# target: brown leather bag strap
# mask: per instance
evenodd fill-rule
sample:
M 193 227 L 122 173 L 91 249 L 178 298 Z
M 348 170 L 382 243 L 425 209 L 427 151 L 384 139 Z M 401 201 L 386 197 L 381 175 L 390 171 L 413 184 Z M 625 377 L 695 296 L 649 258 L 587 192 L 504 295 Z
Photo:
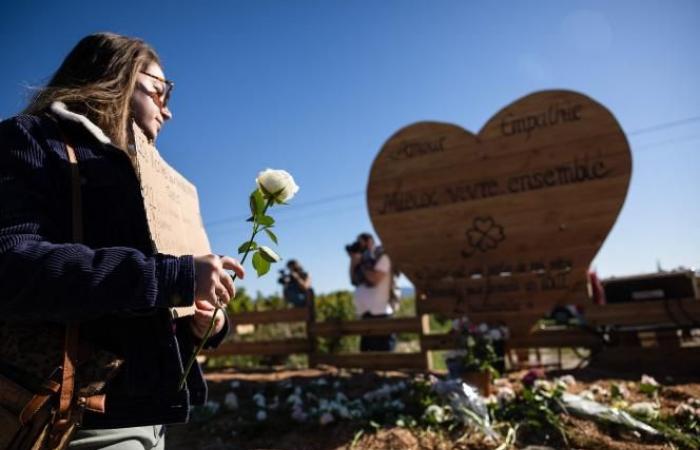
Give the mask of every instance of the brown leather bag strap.
M 75 386 L 75 371 L 77 362 L 79 329 L 78 325 L 74 324 L 68 324 L 66 328 L 61 388 L 59 408 L 59 413 L 56 424 L 59 428 L 69 424 L 72 403 Z M 82 207 L 81 187 L 78 164 L 75 150 L 64 134 L 64 140 L 71 168 L 72 194 L 72 218 L 73 242 L 82 242 L 83 238 Z

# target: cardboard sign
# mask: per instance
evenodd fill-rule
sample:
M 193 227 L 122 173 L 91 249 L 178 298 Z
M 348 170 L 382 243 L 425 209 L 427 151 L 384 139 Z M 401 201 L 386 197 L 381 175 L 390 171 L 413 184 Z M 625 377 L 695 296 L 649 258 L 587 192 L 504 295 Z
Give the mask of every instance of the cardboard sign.
M 130 155 L 140 181 L 150 234 L 157 252 L 176 256 L 187 255 L 201 255 L 211 253 L 209 241 L 205 231 L 200 212 L 196 187 L 174 169 L 162 158 L 154 145 L 150 143 L 139 127 L 134 124 L 132 127 L 134 147 Z M 173 312 L 176 317 L 193 314 L 195 308 L 175 308 Z
M 368 206 L 372 222 L 387 252 L 397 266 L 429 298 L 450 298 L 456 311 L 546 311 L 555 304 L 584 303 L 587 299 L 587 270 L 615 221 L 625 199 L 631 174 L 631 158 L 627 139 L 613 115 L 602 105 L 579 93 L 558 90 L 534 93 L 512 103 L 493 116 L 476 136 L 456 125 L 434 122 L 419 122 L 401 129 L 386 142 L 373 163 L 367 190 Z

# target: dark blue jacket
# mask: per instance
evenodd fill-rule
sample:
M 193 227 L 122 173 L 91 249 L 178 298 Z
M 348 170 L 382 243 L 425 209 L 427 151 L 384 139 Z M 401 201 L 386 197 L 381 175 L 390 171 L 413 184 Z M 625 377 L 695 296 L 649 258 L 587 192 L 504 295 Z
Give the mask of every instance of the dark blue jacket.
M 206 386 L 198 366 L 191 371 L 186 388 L 178 393 L 177 382 L 195 345 L 186 318 L 172 321 L 168 307 L 192 305 L 194 298 L 194 268 L 192 255 L 177 257 L 156 253 L 151 242 L 139 184 L 131 162 L 124 151 L 110 144 L 104 144 L 82 124 L 47 114 L 40 116 L 20 116 L 0 122 L 0 308 L 2 321 L 81 322 L 80 338 L 123 357 L 125 362 L 116 378 L 108 385 L 106 415 L 85 413 L 84 428 L 98 428 L 184 422 L 188 417 L 190 405 L 203 403 L 206 398 Z M 72 142 L 78 158 L 82 189 L 84 240 L 81 244 L 72 243 L 71 175 L 62 133 Z M 209 341 L 207 346 L 217 345 L 225 334 L 226 329 Z

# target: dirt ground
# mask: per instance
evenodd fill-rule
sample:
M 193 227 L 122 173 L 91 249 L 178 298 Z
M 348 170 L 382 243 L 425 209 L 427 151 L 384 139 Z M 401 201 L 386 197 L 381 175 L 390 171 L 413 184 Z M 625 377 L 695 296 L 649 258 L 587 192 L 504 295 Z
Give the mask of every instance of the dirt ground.
M 348 421 L 310 428 L 301 425 L 280 431 L 273 423 L 262 426 L 251 433 L 239 434 L 225 420 L 216 416 L 210 422 L 168 427 L 167 448 L 173 450 L 193 450 L 258 449 L 283 450 L 302 449 L 307 450 L 378 449 L 491 449 L 496 447 L 466 436 L 443 431 L 420 430 L 397 427 L 380 429 L 375 431 L 362 430 Z M 348 389 L 358 392 L 374 388 L 381 380 L 411 377 L 409 373 L 385 372 L 340 371 L 333 369 L 320 370 L 284 370 L 265 372 L 225 371 L 207 374 L 210 390 L 210 400 L 223 402 L 233 380 L 254 391 L 272 383 L 290 380 L 297 384 L 312 383 L 320 377 L 341 376 L 349 380 Z M 645 440 L 634 433 L 611 429 L 589 421 L 566 416 L 563 419 L 572 448 L 590 449 L 641 450 L 672 449 L 663 440 L 653 441 Z M 700 378 L 658 378 L 663 387 L 659 397 L 662 412 L 671 412 L 681 403 L 690 398 L 700 399 Z M 634 373 L 623 375 L 590 369 L 582 369 L 573 371 L 547 373 L 549 378 L 571 373 L 578 382 L 569 391 L 576 394 L 594 385 L 609 389 L 613 383 L 624 383 L 630 386 L 639 381 L 640 374 Z M 644 395 L 630 388 L 629 402 L 645 401 Z M 514 380 L 523 374 L 514 373 L 508 377 Z

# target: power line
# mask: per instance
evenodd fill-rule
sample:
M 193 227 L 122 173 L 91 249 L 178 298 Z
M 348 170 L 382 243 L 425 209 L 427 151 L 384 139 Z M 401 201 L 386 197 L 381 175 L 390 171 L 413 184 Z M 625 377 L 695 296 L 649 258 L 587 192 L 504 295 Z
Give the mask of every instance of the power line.
M 700 121 L 700 116 L 695 116 L 642 128 L 626 133 L 627 136 L 631 136 L 654 132 L 683 125 Z M 366 194 L 363 190 L 341 194 L 301 203 L 294 205 L 294 211 L 307 207 L 336 202 L 343 199 L 355 197 Z M 647 145 L 637 147 L 634 151 L 643 150 L 671 143 L 685 142 L 694 139 L 699 135 L 690 135 L 680 138 L 675 138 Z M 210 227 L 227 224 L 232 222 L 245 220 L 249 215 L 239 215 L 237 216 L 231 216 L 206 223 L 205 226 Z M 303 218 L 309 216 L 300 216 Z M 279 212 L 284 212 L 284 209 Z
M 357 197 L 366 193 L 363 190 L 349 193 L 340 194 L 306 202 L 299 203 L 294 205 L 294 211 L 307 207 L 330 203 L 347 198 Z M 246 219 L 249 215 L 244 215 L 234 216 L 216 220 L 205 224 L 205 226 L 214 226 L 229 223 L 235 221 L 241 221 Z M 284 210 L 278 211 L 283 213 Z
M 352 212 L 365 209 L 364 204 L 351 207 L 339 208 L 313 213 L 313 220 L 316 222 L 332 217 L 336 217 L 343 213 Z M 301 220 L 309 219 L 312 215 L 308 214 L 309 215 L 301 215 L 285 219 L 284 224 Z M 211 236 L 231 231 L 230 229 L 220 229 L 207 233 Z M 233 227 L 245 227 L 246 224 L 242 221 Z
M 663 123 L 635 130 L 628 133 L 627 132 L 627 136 L 637 135 L 657 131 L 682 125 L 695 122 L 700 121 L 700 116 L 696 116 L 669 122 Z
M 634 149 L 634 153 L 638 153 L 638 152 L 652 148 L 658 147 L 673 143 L 680 143 L 690 141 L 695 139 L 700 138 L 700 134 L 693 134 L 677 138 L 673 138 L 653 143 L 645 145 L 638 146 Z

